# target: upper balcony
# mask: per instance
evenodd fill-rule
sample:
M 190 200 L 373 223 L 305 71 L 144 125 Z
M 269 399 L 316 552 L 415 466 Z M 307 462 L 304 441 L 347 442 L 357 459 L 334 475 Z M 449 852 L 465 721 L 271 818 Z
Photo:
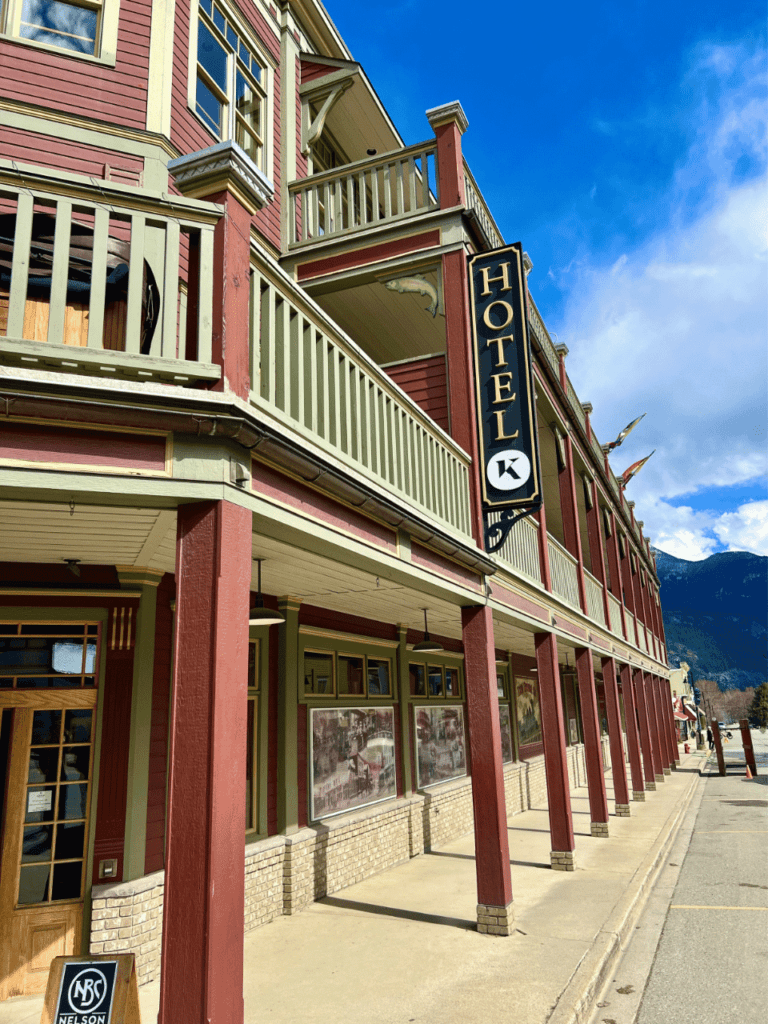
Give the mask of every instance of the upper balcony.
M 0 166 L 0 359 L 2 363 L 102 376 L 164 381 L 184 385 L 215 382 L 222 373 L 212 358 L 213 231 L 222 211 L 215 204 L 145 191 L 134 187 L 1 161 Z

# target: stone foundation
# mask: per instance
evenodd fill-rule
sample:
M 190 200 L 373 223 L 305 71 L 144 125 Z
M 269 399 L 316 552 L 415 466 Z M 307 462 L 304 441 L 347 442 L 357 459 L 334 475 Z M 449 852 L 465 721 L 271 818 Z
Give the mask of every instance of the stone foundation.
M 591 821 L 591 836 L 599 838 L 609 838 L 609 822 L 599 822 Z
M 643 790 L 641 791 L 633 791 L 632 795 L 634 801 L 643 802 L 645 801 L 645 791 Z
M 619 817 L 625 816 L 629 817 L 631 813 L 629 804 L 615 803 L 615 815 Z M 642 796 L 644 799 L 644 792 Z
M 656 791 L 656 781 L 647 781 L 646 779 L 645 786 L 646 791 Z
M 665 780 L 664 774 L 663 773 L 661 774 L 655 774 L 655 779 L 656 783 L 664 782 Z
M 514 930 L 513 926 L 514 920 L 514 908 L 512 903 L 504 907 L 496 907 L 484 905 L 477 905 L 477 930 L 481 933 L 502 936 L 509 936 Z
M 556 851 L 552 850 L 550 855 L 551 859 L 551 866 L 553 870 L 568 871 L 575 871 L 575 851 Z
M 664 776 L 671 775 L 671 768 L 664 767 L 663 770 L 663 774 L 666 775 Z
M 90 954 L 113 954 L 133 952 L 136 956 L 136 971 L 138 984 L 146 984 L 159 977 L 164 883 L 164 872 L 157 872 L 131 882 L 94 886 L 91 893 L 91 931 Z

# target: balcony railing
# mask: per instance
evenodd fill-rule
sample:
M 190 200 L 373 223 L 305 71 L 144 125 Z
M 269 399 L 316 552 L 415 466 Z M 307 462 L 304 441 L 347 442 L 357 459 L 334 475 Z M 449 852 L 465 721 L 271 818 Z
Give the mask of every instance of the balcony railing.
M 467 210 L 476 221 L 487 241 L 491 249 L 503 247 L 504 240 L 465 160 L 464 162 L 465 192 Z
M 553 592 L 575 608 L 580 609 L 578 581 L 578 561 L 552 536 L 548 535 L 548 549 Z
M 585 569 L 584 574 L 588 614 L 592 619 L 601 624 L 605 625 L 605 618 L 603 602 L 603 588 L 599 581 Z
M 610 620 L 610 626 L 611 632 L 618 636 L 623 636 L 622 625 L 621 608 L 620 601 L 614 595 L 608 592 L 608 601 Z
M 501 547 L 496 553 L 497 557 L 504 561 L 521 574 L 539 583 L 542 582 L 539 551 L 539 527 L 535 520 L 526 517 L 514 524 Z M 497 522 L 500 517 L 498 513 L 491 513 L 488 517 L 489 523 Z
M 471 536 L 469 502 L 470 457 L 421 410 L 368 356 L 310 301 L 277 266 L 263 264 L 253 268 L 251 281 L 252 309 L 251 331 L 253 357 L 251 402 L 281 426 L 369 478 L 431 518 L 467 538 Z
M 213 204 L 148 193 L 136 188 L 72 176 L 63 182 L 59 174 L 34 168 L 20 170 L 8 161 L 0 161 L 0 358 L 1 362 L 64 368 L 70 371 L 164 379 L 179 383 L 218 379 L 221 368 L 212 364 L 213 231 L 221 211 Z
M 435 140 L 354 163 L 293 182 L 289 186 L 292 232 L 291 243 L 298 244 L 332 238 L 422 215 L 439 208 L 436 162 Z

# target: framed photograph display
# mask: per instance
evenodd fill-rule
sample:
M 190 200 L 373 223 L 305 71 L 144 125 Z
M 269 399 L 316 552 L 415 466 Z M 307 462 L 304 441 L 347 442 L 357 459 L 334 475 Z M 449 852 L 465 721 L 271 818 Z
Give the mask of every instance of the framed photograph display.
M 515 700 L 519 743 L 522 747 L 542 741 L 541 717 L 537 681 L 529 677 L 515 676 Z
M 423 788 L 454 778 L 465 776 L 467 772 L 467 765 L 463 707 L 455 705 L 442 706 L 415 706 L 416 743 L 418 787 Z
M 394 707 L 370 708 L 310 708 L 310 816 L 314 820 L 345 812 L 356 807 L 396 797 L 394 718 Z
M 502 759 L 503 763 L 508 763 L 514 761 L 514 751 L 512 735 L 512 725 L 511 721 L 510 708 L 508 704 L 499 704 L 500 731 L 501 737 Z

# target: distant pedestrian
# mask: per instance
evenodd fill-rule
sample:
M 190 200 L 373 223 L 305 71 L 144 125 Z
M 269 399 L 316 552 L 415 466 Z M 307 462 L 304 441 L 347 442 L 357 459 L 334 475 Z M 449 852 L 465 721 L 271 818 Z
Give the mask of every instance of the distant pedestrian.
M 711 727 L 707 727 L 707 738 L 709 746 L 710 751 L 714 749 L 715 746 L 713 733 Z

